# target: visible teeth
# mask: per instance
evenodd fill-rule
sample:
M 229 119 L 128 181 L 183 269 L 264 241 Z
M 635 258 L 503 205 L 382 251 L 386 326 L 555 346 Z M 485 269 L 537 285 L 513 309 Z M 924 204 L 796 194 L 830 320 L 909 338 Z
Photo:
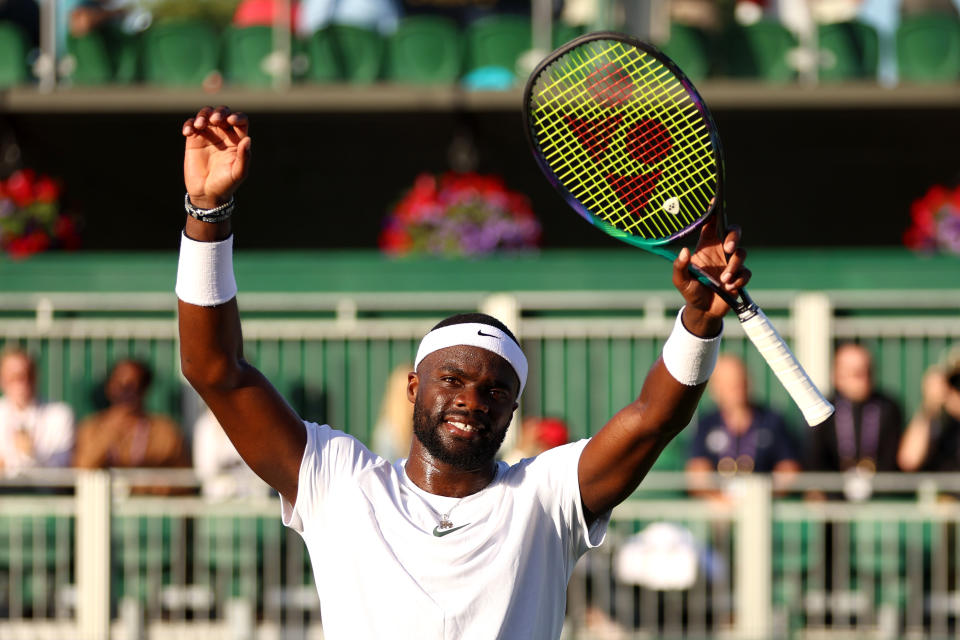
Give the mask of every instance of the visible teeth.
M 474 428 L 470 425 L 460 422 L 451 421 L 450 424 L 459 429 L 470 432 L 474 431 Z

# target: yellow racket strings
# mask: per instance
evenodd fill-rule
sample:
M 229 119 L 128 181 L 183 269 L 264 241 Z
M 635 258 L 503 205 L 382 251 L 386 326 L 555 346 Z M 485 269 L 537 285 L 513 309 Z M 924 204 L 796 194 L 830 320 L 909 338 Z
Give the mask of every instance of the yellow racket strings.
M 616 40 L 597 40 L 571 50 L 546 67 L 535 82 L 530 98 L 534 135 L 546 162 L 564 187 L 594 215 L 625 232 L 647 239 L 666 238 L 689 226 L 709 211 L 717 189 L 717 167 L 709 132 L 696 104 L 672 72 L 651 54 Z

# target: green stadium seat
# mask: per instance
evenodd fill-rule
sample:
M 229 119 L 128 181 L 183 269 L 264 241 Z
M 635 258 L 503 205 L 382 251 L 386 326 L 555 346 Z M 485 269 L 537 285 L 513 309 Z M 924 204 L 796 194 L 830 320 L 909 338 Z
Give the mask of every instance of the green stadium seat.
M 700 81 L 708 75 L 710 67 L 710 59 L 708 37 L 702 30 L 684 24 L 672 23 L 670 29 L 670 39 L 661 49 L 675 62 L 692 81 Z
M 342 75 L 339 62 L 339 55 L 337 51 L 333 36 L 330 30 L 325 28 L 317 31 L 304 41 L 304 47 L 307 55 L 308 65 L 304 78 L 309 81 L 325 83 L 338 81 Z
M 273 49 L 273 28 L 269 26 L 250 26 L 248 27 L 230 27 L 223 33 L 223 63 L 224 79 L 226 83 L 252 86 L 267 87 L 273 85 L 274 77 L 269 73 L 267 64 Z
M 512 15 L 495 15 L 478 19 L 466 28 L 467 55 L 466 70 L 470 71 L 484 67 L 500 67 L 506 69 L 512 73 L 516 73 L 516 63 L 520 56 L 532 48 L 531 35 L 531 26 L 529 18 Z
M 344 81 L 359 84 L 371 83 L 379 78 L 383 64 L 385 42 L 377 31 L 349 25 L 330 25 L 314 33 L 305 44 L 309 62 L 309 68 L 306 75 L 307 79 L 319 82 Z
M 387 43 L 387 54 L 386 77 L 395 82 L 427 84 L 452 83 L 460 76 L 463 59 L 463 50 L 459 30 L 454 21 L 443 17 L 423 15 L 406 17 L 401 20 L 396 31 Z
M 0 88 L 15 86 L 27 82 L 29 76 L 27 62 L 29 47 L 27 36 L 17 24 L 3 20 L 0 24 Z
M 331 25 L 335 42 L 340 55 L 341 67 L 344 77 L 348 82 L 361 84 L 373 82 L 379 78 L 382 70 L 385 47 L 384 39 L 377 31 L 349 25 Z
M 555 22 L 553 26 L 552 41 L 553 47 L 557 48 L 570 41 L 584 34 L 586 29 L 581 26 L 572 25 L 562 22 Z
M 796 71 L 790 63 L 788 58 L 791 51 L 797 47 L 797 41 L 794 35 L 781 24 L 772 20 L 762 20 L 752 25 L 732 27 L 726 35 L 727 53 L 727 70 L 730 75 L 741 77 L 751 77 L 774 83 L 790 82 L 796 78 Z
M 155 25 L 143 33 L 143 58 L 144 78 L 146 82 L 164 86 L 200 86 L 210 73 L 217 70 L 219 58 L 219 40 L 217 32 L 209 23 L 199 20 L 173 20 Z
M 827 82 L 832 82 L 876 77 L 878 60 L 878 35 L 874 28 L 862 22 L 853 21 L 820 25 L 818 29 L 818 48 L 820 53 L 819 80 Z
M 960 21 L 948 14 L 933 13 L 929 14 L 919 14 L 903 18 L 896 34 L 897 57 L 899 74 L 902 80 L 918 82 L 952 82 L 960 78 Z
M 124 84 L 137 80 L 138 52 L 136 39 L 116 28 L 106 27 L 79 37 L 67 34 L 67 51 L 74 61 L 74 68 L 69 77 L 76 85 L 100 85 L 114 82 Z

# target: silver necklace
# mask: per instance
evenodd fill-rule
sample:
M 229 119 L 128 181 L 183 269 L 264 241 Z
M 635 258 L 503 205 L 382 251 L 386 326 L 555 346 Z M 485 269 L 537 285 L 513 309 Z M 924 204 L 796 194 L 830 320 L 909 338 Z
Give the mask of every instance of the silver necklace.
M 450 508 L 446 510 L 446 513 L 440 513 L 437 529 L 442 531 L 453 527 L 453 523 L 450 519 L 450 514 L 460 503 L 464 499 L 461 496 Z

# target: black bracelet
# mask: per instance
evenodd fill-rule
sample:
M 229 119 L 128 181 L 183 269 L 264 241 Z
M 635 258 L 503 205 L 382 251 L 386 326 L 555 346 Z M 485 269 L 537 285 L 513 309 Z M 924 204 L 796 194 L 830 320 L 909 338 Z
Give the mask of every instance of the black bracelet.
M 185 194 L 184 205 L 186 212 L 196 219 L 202 222 L 213 223 L 220 222 L 229 219 L 233 213 L 235 208 L 235 199 L 232 195 L 228 202 L 211 209 L 204 209 L 196 208 L 190 201 L 189 194 Z

